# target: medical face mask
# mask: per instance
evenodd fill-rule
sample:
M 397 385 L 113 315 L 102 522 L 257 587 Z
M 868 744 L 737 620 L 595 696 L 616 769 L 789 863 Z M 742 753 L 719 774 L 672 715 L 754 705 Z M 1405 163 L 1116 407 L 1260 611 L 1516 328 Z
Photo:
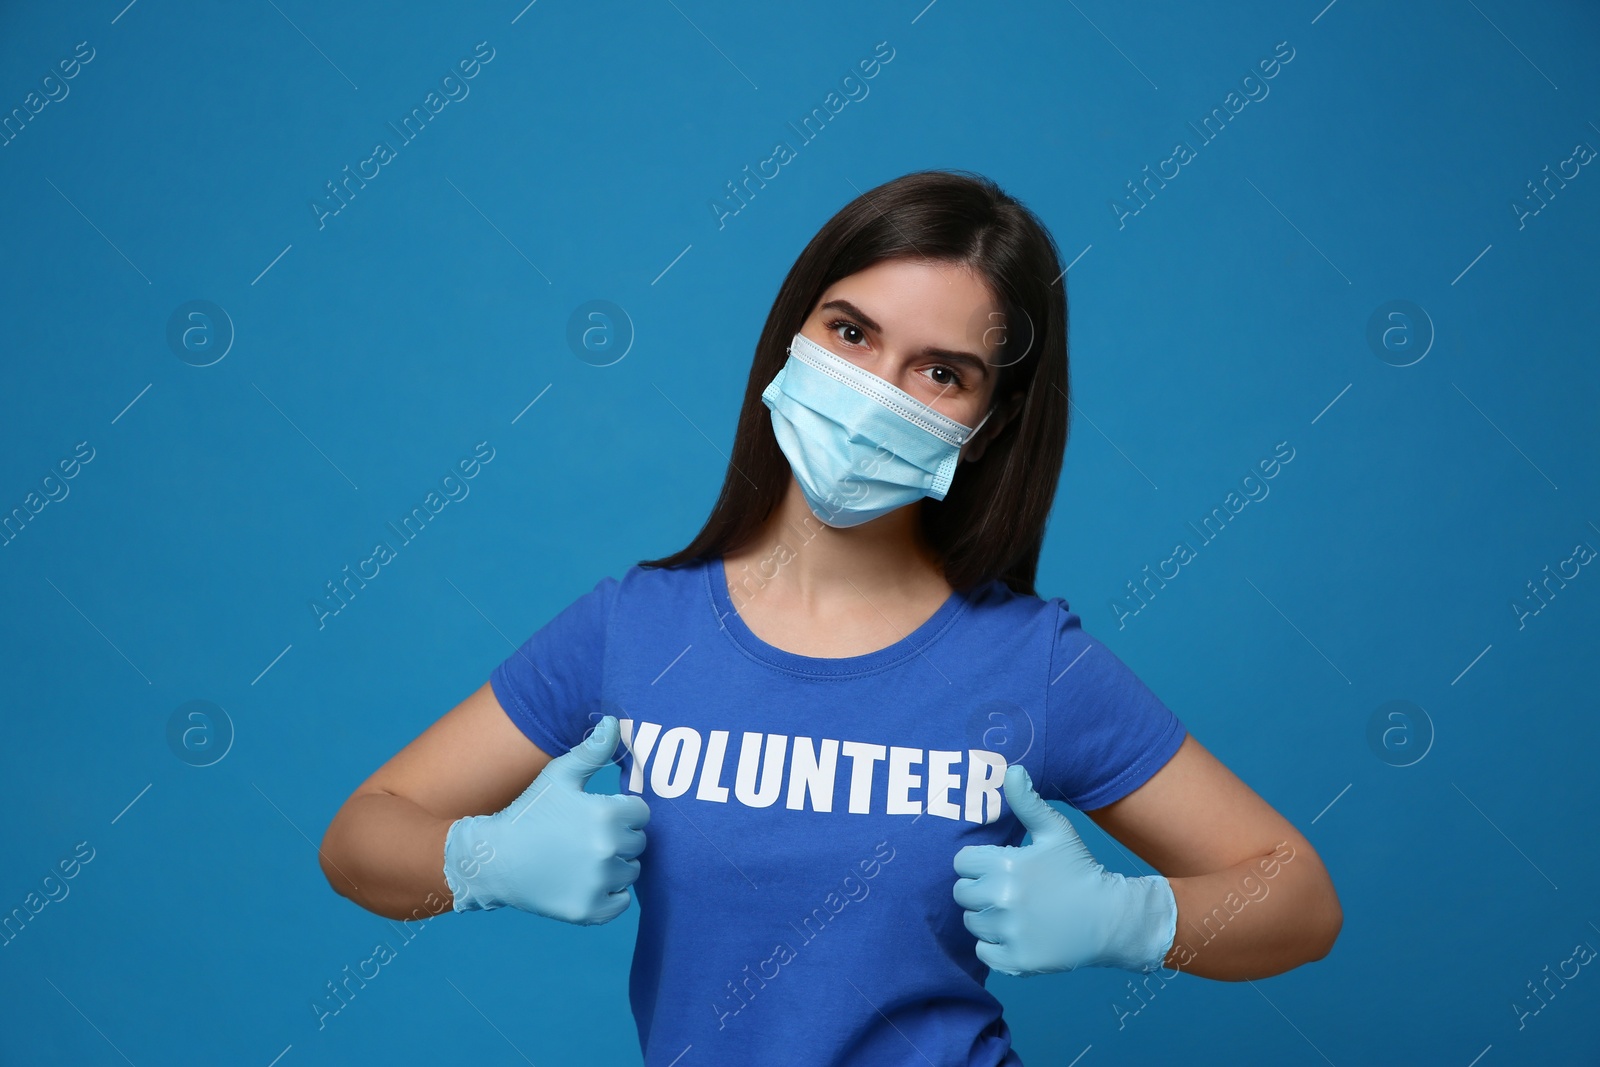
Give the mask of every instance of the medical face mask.
M 779 446 L 790 463 L 812 514 L 831 527 L 846 528 L 858 525 L 924 497 L 943 500 L 952 481 L 962 445 L 983 427 L 993 409 L 972 429 L 945 416 L 885 380 L 797 333 L 790 344 L 788 361 L 762 393 Z

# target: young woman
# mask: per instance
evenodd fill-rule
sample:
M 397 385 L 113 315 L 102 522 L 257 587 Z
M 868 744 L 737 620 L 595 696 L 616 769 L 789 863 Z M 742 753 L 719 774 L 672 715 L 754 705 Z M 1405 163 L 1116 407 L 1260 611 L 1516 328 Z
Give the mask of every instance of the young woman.
M 509 906 L 572 923 L 603 923 L 641 901 L 630 993 L 645 1063 L 1020 1065 L 998 1002 L 983 986 L 991 968 L 1024 976 L 1099 965 L 1233 980 L 1269 976 L 1326 955 L 1343 920 L 1328 874 L 1303 836 L 1219 762 L 1059 598 L 1037 597 L 1033 580 L 1063 458 L 1069 414 L 1065 278 L 1052 237 L 1029 210 L 980 176 L 934 171 L 902 176 L 848 203 L 807 245 L 782 285 L 757 344 L 722 494 L 700 533 L 681 551 L 600 580 L 497 667 L 487 683 L 384 765 L 343 805 L 323 840 L 323 870 L 337 891 L 376 913 L 399 918 Z M 1072 805 L 1161 873 L 1137 878 L 1104 871 L 1049 798 Z M 621 794 L 586 793 L 587 778 L 614 757 L 621 767 Z

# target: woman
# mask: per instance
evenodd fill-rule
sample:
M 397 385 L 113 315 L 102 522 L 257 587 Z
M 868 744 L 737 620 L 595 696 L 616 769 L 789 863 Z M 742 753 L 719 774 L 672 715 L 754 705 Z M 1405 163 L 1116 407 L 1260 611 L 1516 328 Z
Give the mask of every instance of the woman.
M 1020 1065 L 998 1002 L 983 986 L 991 967 L 1022 976 L 1104 965 L 1146 974 L 1162 967 L 1227 981 L 1272 975 L 1326 955 L 1342 918 L 1328 874 L 1303 836 L 1212 756 L 1059 598 L 1039 599 L 1032 582 L 1066 444 L 1069 408 L 1066 301 L 1055 243 L 1032 213 L 983 177 L 939 171 L 910 174 L 865 193 L 830 220 L 803 251 L 780 290 L 757 345 L 722 494 L 702 530 L 685 549 L 600 581 L 498 666 L 487 683 L 387 763 L 347 801 L 325 836 L 322 867 L 336 890 L 377 913 L 397 918 L 510 906 L 573 923 L 608 922 L 638 894 L 642 909 L 629 989 L 646 1064 L 721 1063 Z M 1136 879 L 1104 871 L 1048 797 L 1074 805 L 1161 873 Z M 588 794 L 583 783 L 617 753 L 622 793 Z

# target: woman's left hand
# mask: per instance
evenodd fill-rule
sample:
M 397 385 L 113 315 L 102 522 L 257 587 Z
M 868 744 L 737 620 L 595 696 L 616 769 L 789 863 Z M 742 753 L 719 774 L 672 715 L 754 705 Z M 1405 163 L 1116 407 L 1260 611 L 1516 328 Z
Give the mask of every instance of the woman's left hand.
M 1161 965 L 1174 940 L 1178 907 L 1167 879 L 1160 875 L 1133 877 L 1108 871 L 1094 858 L 1066 816 L 1048 805 L 1033 788 L 1030 775 L 1019 763 L 1007 768 L 1003 787 L 1006 800 L 1033 838 L 1026 846 L 966 845 L 955 854 L 954 900 L 965 909 L 962 921 L 977 939 L 976 955 L 991 968 L 1019 976 L 1068 971 L 1084 966 L 1111 966 L 1143 973 Z

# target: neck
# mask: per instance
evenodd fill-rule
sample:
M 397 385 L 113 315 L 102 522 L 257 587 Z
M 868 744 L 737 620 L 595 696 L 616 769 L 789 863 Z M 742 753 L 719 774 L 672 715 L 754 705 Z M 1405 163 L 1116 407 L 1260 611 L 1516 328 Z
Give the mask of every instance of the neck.
M 875 597 L 875 593 L 902 595 L 935 587 L 949 590 L 936 556 L 921 532 L 919 504 L 913 503 L 855 527 L 838 529 L 825 525 L 810 512 L 797 482 L 792 478 L 779 505 L 751 541 L 725 556 L 728 568 L 747 565 L 760 571 L 762 578 L 781 589 L 783 598 L 805 605 Z

